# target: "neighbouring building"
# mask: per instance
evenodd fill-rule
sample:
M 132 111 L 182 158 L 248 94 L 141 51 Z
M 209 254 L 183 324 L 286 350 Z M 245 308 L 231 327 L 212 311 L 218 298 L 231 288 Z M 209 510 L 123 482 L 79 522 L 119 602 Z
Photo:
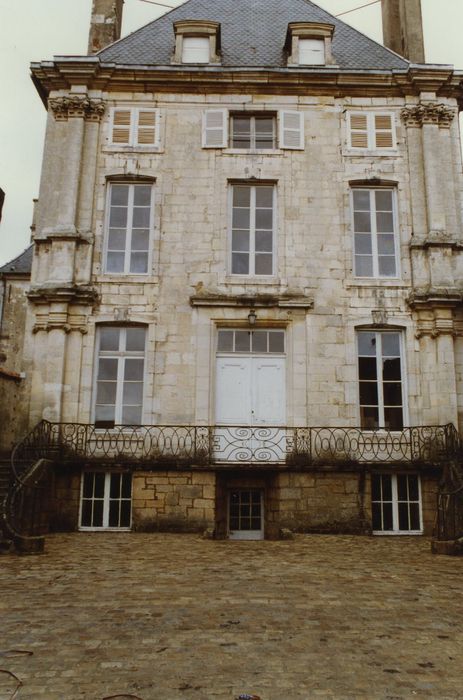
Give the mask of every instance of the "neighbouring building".
M 33 81 L 49 113 L 37 216 L 24 359 L 30 398 L 28 420 L 31 432 L 20 455 L 48 463 L 51 477 L 46 509 L 54 529 L 212 530 L 218 538 L 278 538 L 284 528 L 305 532 L 372 532 L 376 534 L 431 534 L 435 518 L 439 479 L 454 457 L 463 408 L 463 363 L 462 170 L 458 116 L 463 94 L 461 73 L 448 66 L 422 65 L 414 15 L 398 1 L 391 16 L 411 39 L 401 43 L 410 61 L 375 42 L 307 0 L 191 0 L 123 39 L 119 39 L 122 2 L 94 0 L 89 47 L 96 55 L 62 56 L 32 65 Z

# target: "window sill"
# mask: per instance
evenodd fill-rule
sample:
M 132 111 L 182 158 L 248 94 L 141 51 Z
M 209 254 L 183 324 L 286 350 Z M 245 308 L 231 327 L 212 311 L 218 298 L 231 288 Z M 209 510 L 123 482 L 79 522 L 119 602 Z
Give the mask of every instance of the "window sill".
M 132 527 L 101 527 L 79 526 L 79 531 L 82 532 L 130 532 Z
M 423 536 L 423 530 L 413 531 L 377 531 L 373 530 L 371 535 L 378 536 Z
M 344 148 L 342 151 L 342 155 L 346 157 L 386 157 L 395 158 L 401 155 L 397 148 L 393 149 L 358 149 Z
M 345 282 L 345 288 L 348 289 L 352 288 L 371 287 L 408 288 L 411 286 L 411 282 L 407 282 L 403 280 L 395 278 L 388 279 L 380 278 L 368 278 L 366 279 L 358 279 Z
M 285 156 L 285 151 L 281 149 L 277 148 L 273 149 L 260 149 L 254 148 L 248 149 L 228 148 L 224 148 L 221 152 L 225 155 L 254 155 L 277 156 Z
M 133 154 L 140 153 L 140 154 L 147 153 L 151 154 L 154 153 L 163 153 L 164 149 L 159 146 L 141 146 L 139 145 L 135 146 L 111 145 L 107 145 L 102 147 L 102 152 L 110 154 L 127 153 Z
M 112 273 L 104 274 L 101 273 L 94 276 L 94 280 L 96 283 L 133 284 L 159 284 L 159 276 L 155 275 L 145 274 L 136 275 L 130 274 L 116 274 Z
M 229 285 L 237 285 L 241 286 L 246 285 L 254 286 L 258 285 L 261 286 L 286 287 L 286 280 L 272 276 L 273 277 L 258 277 L 258 278 L 251 276 L 228 275 L 219 280 L 219 283 Z

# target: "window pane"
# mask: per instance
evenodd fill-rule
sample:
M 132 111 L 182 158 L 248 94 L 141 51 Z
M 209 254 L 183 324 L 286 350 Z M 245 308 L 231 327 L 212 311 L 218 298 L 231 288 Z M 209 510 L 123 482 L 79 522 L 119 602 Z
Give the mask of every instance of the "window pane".
M 105 474 L 101 472 L 97 472 L 94 476 L 94 498 L 103 498 L 104 496 Z
M 250 352 L 250 335 L 251 335 L 249 331 L 236 331 L 235 336 L 235 350 L 238 352 Z
M 392 212 L 378 212 L 376 216 L 377 230 L 380 233 L 390 233 L 394 231 L 393 221 L 393 217 Z
M 260 530 L 261 526 L 261 522 L 260 517 L 256 518 L 252 518 L 251 521 L 250 529 L 253 530 Z
M 123 389 L 123 400 L 124 406 L 139 406 L 142 404 L 143 392 L 143 382 L 124 382 Z
M 92 473 L 84 473 L 83 478 L 83 498 L 92 498 L 93 494 L 94 474 Z
M 144 372 L 144 359 L 128 358 L 125 361 L 125 366 L 124 379 L 127 381 L 142 381 Z
M 271 275 L 273 272 L 273 259 L 271 254 L 262 254 L 260 253 L 255 255 L 255 271 L 256 275 Z
M 111 380 L 115 381 L 117 378 L 118 360 L 114 358 L 100 358 L 98 365 L 98 380 Z
M 115 328 L 107 327 L 105 328 L 100 328 L 100 350 L 105 351 L 115 351 L 119 350 L 119 338 L 120 328 Z
M 128 204 L 129 185 L 111 185 L 111 205 L 127 206 Z
M 366 406 L 376 406 L 378 403 L 378 391 L 376 382 L 370 382 L 360 381 L 360 401 L 361 405 Z
M 372 255 L 372 240 L 371 235 L 363 234 L 355 234 L 355 250 L 356 254 L 361 254 Z
M 274 119 L 271 117 L 255 117 L 255 125 L 256 135 L 272 135 L 274 130 Z
M 379 256 L 378 263 L 378 271 L 380 276 L 394 277 L 396 274 L 396 262 L 394 257 Z
M 355 255 L 355 272 L 356 276 L 363 277 L 373 277 L 373 260 L 372 256 L 365 256 Z
M 110 229 L 108 237 L 108 249 L 114 251 L 125 251 L 126 241 L 126 229 Z
M 120 498 L 121 474 L 112 474 L 110 477 L 110 499 Z
M 134 188 L 134 206 L 145 206 L 150 207 L 151 203 L 151 193 L 152 189 L 151 186 L 140 185 L 136 185 Z
M 126 351 L 135 351 L 144 352 L 145 348 L 145 329 L 136 327 L 134 328 L 127 328 L 126 335 Z
M 232 251 L 249 251 L 249 241 L 250 237 L 249 235 L 249 231 L 232 231 Z
M 131 500 L 123 500 L 120 505 L 120 527 L 124 527 L 126 528 L 130 527 L 131 511 Z
M 256 231 L 255 243 L 255 247 L 256 251 L 263 252 L 272 252 L 273 244 L 273 236 L 272 231 Z
M 256 207 L 260 207 L 271 208 L 273 207 L 273 187 L 264 187 L 258 186 L 260 187 L 256 187 Z
M 397 492 L 399 501 L 408 501 L 408 480 L 407 475 L 397 475 Z
M 393 359 L 383 359 L 383 380 L 401 380 L 401 373 L 400 358 Z
M 392 504 L 386 503 L 383 506 L 383 530 L 388 531 L 393 531 L 393 511 Z
M 127 226 L 127 213 L 128 211 L 126 207 L 118 207 L 112 206 L 110 212 L 110 220 L 109 224 L 111 228 L 122 228 Z
M 387 382 L 383 384 L 384 402 L 385 406 L 402 406 L 402 396 L 401 385 L 402 384 L 398 383 Z
M 106 271 L 111 273 L 119 273 L 124 272 L 124 257 L 125 257 L 124 253 L 120 253 L 108 252 L 107 257 Z
M 90 500 L 83 500 L 82 504 L 81 527 L 92 527 L 92 508 L 93 502 Z
M 116 401 L 116 393 L 117 383 L 114 381 L 110 382 L 106 381 L 97 381 L 97 396 L 96 398 L 97 404 L 107 404 L 114 405 Z
M 97 501 L 93 501 L 93 512 L 92 527 L 103 527 L 103 503 L 102 499 Z
M 250 135 L 251 129 L 251 117 L 233 117 L 233 130 L 234 134 L 245 135 Z
M 364 429 L 370 430 L 378 428 L 379 424 L 379 415 L 378 408 L 373 407 L 369 406 L 360 406 L 361 427 Z
M 240 208 L 234 207 L 233 211 L 232 224 L 233 229 L 250 229 L 250 208 Z
M 379 255 L 395 255 L 394 236 L 390 234 L 380 234 L 377 238 L 378 251 Z
M 149 248 L 149 230 L 137 230 L 132 232 L 132 238 L 131 245 L 133 251 L 147 251 Z
M 393 194 L 391 190 L 378 190 L 375 192 L 376 202 L 376 211 L 392 211 L 392 198 Z
M 250 187 L 235 186 L 233 189 L 233 206 L 250 207 Z
M 372 503 L 372 526 L 373 530 L 378 531 L 382 531 L 382 507 L 380 503 Z
M 359 357 L 359 378 L 365 380 L 377 380 L 377 367 L 376 358 L 372 357 Z
M 372 474 L 371 479 L 371 484 L 372 500 L 377 501 L 381 500 L 381 476 L 377 474 Z
M 238 149 L 247 149 L 251 148 L 251 141 L 249 135 L 248 137 L 244 136 L 235 136 L 233 139 L 232 147 Z
M 269 352 L 281 353 L 285 351 L 285 336 L 284 332 L 280 331 L 269 331 Z
M 133 228 L 149 228 L 150 222 L 150 208 L 140 207 L 134 207 L 133 212 Z
M 123 406 L 122 415 L 122 425 L 141 425 L 142 413 L 142 406 Z
M 414 475 L 409 475 L 408 478 L 409 493 L 409 497 L 411 501 L 419 501 L 419 497 L 418 476 Z
M 370 214 L 367 212 L 360 212 L 356 211 L 354 214 L 354 228 L 355 232 L 360 232 L 358 233 L 367 232 L 371 232 L 371 223 Z
M 388 407 L 384 409 L 385 419 L 385 425 L 384 427 L 390 430 L 401 430 L 403 427 L 403 415 L 402 408 L 394 408 Z
M 261 352 L 262 353 L 266 353 L 267 351 L 268 334 L 267 331 L 256 331 L 252 333 L 252 351 L 257 353 Z
M 95 410 L 95 424 L 99 427 L 113 427 L 115 420 L 115 405 L 105 405 L 107 406 L 96 405 Z
M 359 211 L 370 211 L 370 192 L 365 190 L 353 190 L 353 198 L 354 210 Z
M 223 352 L 233 352 L 233 338 L 234 334 L 233 331 L 223 330 L 219 330 L 218 335 L 218 351 Z
M 132 482 L 131 475 L 129 474 L 123 474 L 122 477 L 122 498 L 129 499 L 131 498 L 131 486 Z
M 382 333 L 381 337 L 382 343 L 382 357 L 396 357 L 400 356 L 400 335 L 397 333 Z
M 406 531 L 410 530 L 408 503 L 398 503 L 399 529 L 401 531 Z
M 410 526 L 410 530 L 420 530 L 421 528 L 419 508 L 419 503 L 409 503 Z
M 273 213 L 272 209 L 268 209 L 258 208 L 256 211 L 256 229 L 272 230 L 273 224 Z
M 111 500 L 109 504 L 109 510 L 108 527 L 119 527 L 119 515 L 120 501 L 116 500 Z
M 382 501 L 392 501 L 392 477 L 389 475 L 381 475 L 382 491 Z
M 254 146 L 258 149 L 272 149 L 275 147 L 275 143 L 273 138 L 256 135 L 256 146 Z
M 365 356 L 376 356 L 376 336 L 374 332 L 367 332 L 358 332 L 358 349 L 359 355 Z
M 249 274 L 249 254 L 245 253 L 232 253 L 232 274 Z
M 131 253 L 130 266 L 130 272 L 138 274 L 146 274 L 148 270 L 148 253 L 146 252 Z

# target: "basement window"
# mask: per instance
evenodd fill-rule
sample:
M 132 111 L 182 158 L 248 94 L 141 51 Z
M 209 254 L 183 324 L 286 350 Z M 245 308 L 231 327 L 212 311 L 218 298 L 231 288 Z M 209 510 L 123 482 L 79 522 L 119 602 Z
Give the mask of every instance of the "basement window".
M 421 486 L 419 476 L 415 474 L 372 474 L 371 480 L 372 500 L 372 523 L 373 533 L 382 535 L 389 534 L 422 534 L 421 497 Z
M 100 530 L 107 529 L 130 530 L 131 524 L 132 474 L 122 473 L 88 472 L 84 472 L 82 476 L 80 516 L 80 530 Z

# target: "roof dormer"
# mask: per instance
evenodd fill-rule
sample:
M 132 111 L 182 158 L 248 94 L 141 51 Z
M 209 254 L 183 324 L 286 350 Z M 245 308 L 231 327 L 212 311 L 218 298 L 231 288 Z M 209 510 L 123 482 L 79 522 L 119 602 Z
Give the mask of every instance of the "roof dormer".
M 175 48 L 172 63 L 177 64 L 193 65 L 202 64 L 220 64 L 220 23 L 204 20 L 181 20 L 174 23 L 175 41 Z
M 335 62 L 332 54 L 332 39 L 335 29 L 334 25 L 324 23 L 298 22 L 298 23 L 289 23 L 285 47 L 288 52 L 288 66 L 321 66 L 334 65 Z

